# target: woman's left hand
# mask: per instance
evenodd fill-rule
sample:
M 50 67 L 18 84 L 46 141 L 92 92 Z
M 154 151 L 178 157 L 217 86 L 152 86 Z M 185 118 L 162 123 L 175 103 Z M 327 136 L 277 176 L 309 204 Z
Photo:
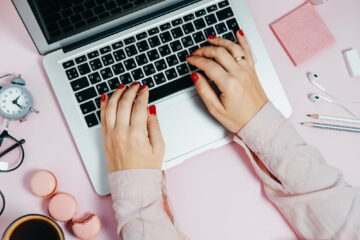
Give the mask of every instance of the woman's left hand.
M 154 105 L 147 108 L 149 95 L 149 91 L 146 85 L 140 87 L 138 83 L 135 83 L 127 89 L 125 85 L 120 85 L 118 89 L 115 91 L 110 99 L 106 95 L 102 95 L 101 112 L 102 133 L 104 138 L 105 152 L 107 160 L 108 171 L 113 172 L 121 170 L 134 169 L 161 169 L 164 153 L 164 144 L 156 114 L 156 108 Z

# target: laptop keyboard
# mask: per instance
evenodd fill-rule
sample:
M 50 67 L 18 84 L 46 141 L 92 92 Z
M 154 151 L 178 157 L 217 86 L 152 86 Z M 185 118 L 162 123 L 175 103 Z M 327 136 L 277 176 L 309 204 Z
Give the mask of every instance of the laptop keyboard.
M 207 42 L 207 37 L 211 35 L 220 36 L 235 42 L 234 33 L 239 27 L 228 1 L 226 0 L 163 24 L 157 26 L 135 35 L 90 52 L 63 63 L 63 67 L 88 127 L 94 127 L 100 123 L 100 99 L 102 94 L 111 95 L 117 88 L 121 84 L 129 85 L 135 82 L 148 85 L 150 90 L 149 103 L 153 102 L 180 91 L 193 86 L 189 74 L 198 70 L 186 62 L 186 57 L 198 48 L 211 45 Z

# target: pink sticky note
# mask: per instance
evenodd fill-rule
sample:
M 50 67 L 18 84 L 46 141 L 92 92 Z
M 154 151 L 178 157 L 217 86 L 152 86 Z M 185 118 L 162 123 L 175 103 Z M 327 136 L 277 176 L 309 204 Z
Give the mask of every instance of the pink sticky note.
M 271 24 L 271 28 L 277 37 L 294 64 L 297 66 L 320 52 L 331 44 L 335 42 L 335 39 L 311 3 L 308 2 L 288 14 L 275 22 Z

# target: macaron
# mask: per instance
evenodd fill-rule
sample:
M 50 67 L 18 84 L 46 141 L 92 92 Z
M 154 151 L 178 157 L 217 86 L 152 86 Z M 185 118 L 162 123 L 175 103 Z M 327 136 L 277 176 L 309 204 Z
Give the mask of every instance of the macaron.
M 58 221 L 62 222 L 66 222 L 72 219 L 75 215 L 77 211 L 77 204 L 78 206 L 76 199 L 71 195 L 67 193 L 58 193 L 52 197 L 49 202 L 48 207 L 48 212 L 51 217 Z
M 45 170 L 40 170 L 33 174 L 30 181 L 30 188 L 33 194 L 39 197 L 47 198 L 48 197 L 52 196 L 57 190 L 57 180 L 54 174 L 49 171 Z
M 77 219 L 73 219 L 72 222 L 72 229 L 75 236 L 80 239 L 84 240 L 88 240 L 92 239 L 98 235 L 101 229 L 101 225 L 99 217 L 95 214 L 91 213 L 87 213 L 84 217 Z

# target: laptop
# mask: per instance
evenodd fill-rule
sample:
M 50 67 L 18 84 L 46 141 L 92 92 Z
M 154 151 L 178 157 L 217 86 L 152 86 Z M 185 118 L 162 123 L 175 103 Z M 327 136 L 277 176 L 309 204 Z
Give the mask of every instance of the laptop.
M 196 92 L 189 75 L 197 69 L 187 63 L 185 59 L 195 49 L 209 45 L 206 38 L 210 35 L 220 36 L 236 42 L 234 32 L 242 28 L 246 34 L 256 61 L 256 69 L 262 84 L 269 98 L 280 111 L 287 117 L 291 114 L 291 108 L 256 27 L 245 0 L 23 0 L 12 0 L 40 54 L 43 55 L 43 64 L 81 156 L 89 177 L 96 192 L 100 195 L 110 194 L 107 179 L 107 173 L 100 126 L 100 97 L 103 93 L 110 95 L 121 84 L 129 85 L 135 81 L 150 86 L 150 103 L 157 105 L 159 119 L 166 147 L 163 169 L 174 167 L 189 158 L 210 149 L 216 148 L 232 141 L 226 130 L 210 116 Z

